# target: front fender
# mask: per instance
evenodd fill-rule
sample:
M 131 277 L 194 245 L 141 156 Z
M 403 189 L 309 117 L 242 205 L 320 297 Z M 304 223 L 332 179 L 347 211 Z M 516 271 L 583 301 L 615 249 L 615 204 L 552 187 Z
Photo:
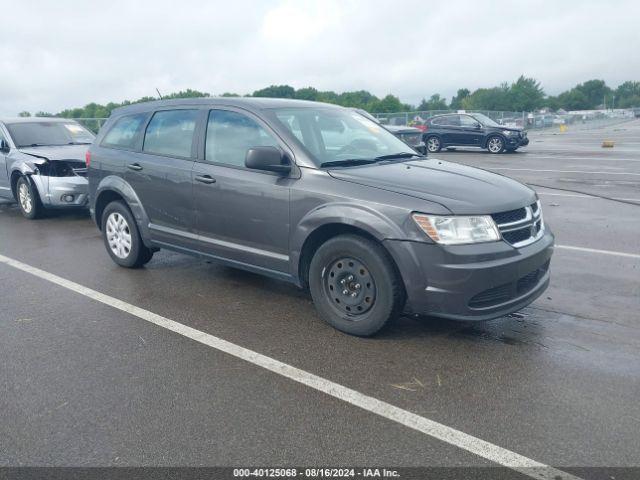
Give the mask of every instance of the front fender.
M 302 249 L 307 239 L 317 230 L 326 225 L 345 225 L 359 229 L 367 233 L 381 242 L 386 239 L 405 239 L 406 235 L 398 224 L 378 211 L 364 205 L 356 205 L 349 203 L 338 202 L 326 205 L 322 205 L 310 211 L 294 226 L 290 243 L 291 268 L 293 272 L 298 272 Z
M 149 224 L 149 218 L 139 198 L 133 189 L 122 177 L 111 175 L 103 178 L 99 183 L 92 201 L 92 211 L 95 215 L 96 206 L 100 205 L 101 196 L 111 193 L 115 193 L 122 197 L 133 214 L 141 234 L 144 243 L 147 244 L 150 237 Z M 99 223 L 99 220 L 96 216 L 96 222 Z

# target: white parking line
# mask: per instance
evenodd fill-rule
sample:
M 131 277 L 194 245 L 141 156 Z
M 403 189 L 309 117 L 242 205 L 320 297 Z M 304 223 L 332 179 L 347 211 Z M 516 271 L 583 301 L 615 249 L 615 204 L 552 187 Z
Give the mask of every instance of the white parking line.
M 543 169 L 534 169 L 518 168 L 496 167 L 486 167 L 492 170 L 520 171 L 541 172 L 568 173 L 598 174 L 615 175 L 636 176 L 640 176 L 640 173 L 626 172 L 618 172 L 596 171 L 572 170 L 565 170 Z
M 640 259 L 640 254 L 622 252 L 606 250 L 588 248 L 584 247 L 571 246 L 565 245 L 556 245 L 556 248 L 583 252 L 616 256 L 631 258 Z
M 382 401 L 321 377 L 222 339 L 190 327 L 45 271 L 0 254 L 0 262 L 119 310 L 198 342 L 243 360 L 377 415 L 410 428 L 533 478 L 549 480 L 579 480 L 579 478 L 458 430 Z

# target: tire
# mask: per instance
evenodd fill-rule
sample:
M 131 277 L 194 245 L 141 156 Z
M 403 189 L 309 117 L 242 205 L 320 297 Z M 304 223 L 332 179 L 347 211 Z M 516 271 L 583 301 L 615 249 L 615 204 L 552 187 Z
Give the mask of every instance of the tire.
M 134 218 L 126 204 L 121 201 L 115 201 L 108 204 L 104 210 L 102 216 L 102 234 L 104 243 L 107 251 L 115 263 L 123 267 L 130 268 L 138 268 L 150 261 L 153 256 L 153 251 L 145 246 L 142 240 L 136 223 Z
M 505 149 L 505 143 L 503 138 L 497 135 L 493 135 L 488 138 L 487 141 L 486 147 L 489 152 L 493 154 L 497 154 L 502 153 Z
M 402 312 L 405 296 L 402 281 L 391 259 L 385 250 L 377 242 L 355 235 L 340 235 L 329 240 L 320 246 L 312 258 L 309 269 L 309 287 L 316 308 L 323 320 L 340 331 L 357 336 L 371 336 L 390 323 Z
M 439 152 L 442 148 L 442 143 L 439 137 L 435 136 L 430 136 L 426 138 L 426 143 L 427 151 L 430 153 L 435 153 Z
M 35 219 L 42 216 L 44 209 L 37 190 L 34 184 L 27 176 L 20 176 L 16 185 L 16 196 L 19 208 L 23 216 L 28 219 Z

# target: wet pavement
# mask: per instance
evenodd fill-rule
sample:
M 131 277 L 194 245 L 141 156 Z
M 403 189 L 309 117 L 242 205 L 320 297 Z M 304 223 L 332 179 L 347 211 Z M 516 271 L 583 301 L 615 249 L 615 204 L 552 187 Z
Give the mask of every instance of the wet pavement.
M 601 129 L 531 133 L 531 144 L 520 152 L 496 156 L 473 150 L 444 151 L 434 157 L 495 171 L 537 186 L 546 220 L 556 235 L 558 247 L 552 260 L 552 284 L 541 298 L 517 314 L 483 323 L 460 323 L 427 318 L 403 318 L 376 338 L 360 339 L 339 333 L 318 319 L 308 294 L 287 284 L 171 252 L 159 251 L 145 269 L 120 269 L 109 259 L 97 230 L 85 212 L 56 213 L 35 222 L 23 219 L 14 205 L 0 204 L 0 254 L 43 270 L 286 363 L 535 460 L 571 471 L 576 467 L 609 466 L 640 466 L 640 157 L 640 120 Z M 302 465 L 487 466 L 488 460 L 355 407 L 11 267 L 0 262 L 0 385 L 0 465 Z M 616 141 L 613 150 L 599 147 L 604 138 Z

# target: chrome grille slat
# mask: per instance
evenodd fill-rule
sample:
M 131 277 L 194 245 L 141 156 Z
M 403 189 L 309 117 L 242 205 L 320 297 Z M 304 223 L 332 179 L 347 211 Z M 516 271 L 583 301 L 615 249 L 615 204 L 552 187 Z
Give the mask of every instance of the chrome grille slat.
M 495 222 L 504 240 L 516 248 L 520 248 L 530 244 L 541 238 L 544 232 L 544 223 L 541 217 L 540 201 L 537 202 L 522 208 L 514 210 L 491 215 Z

